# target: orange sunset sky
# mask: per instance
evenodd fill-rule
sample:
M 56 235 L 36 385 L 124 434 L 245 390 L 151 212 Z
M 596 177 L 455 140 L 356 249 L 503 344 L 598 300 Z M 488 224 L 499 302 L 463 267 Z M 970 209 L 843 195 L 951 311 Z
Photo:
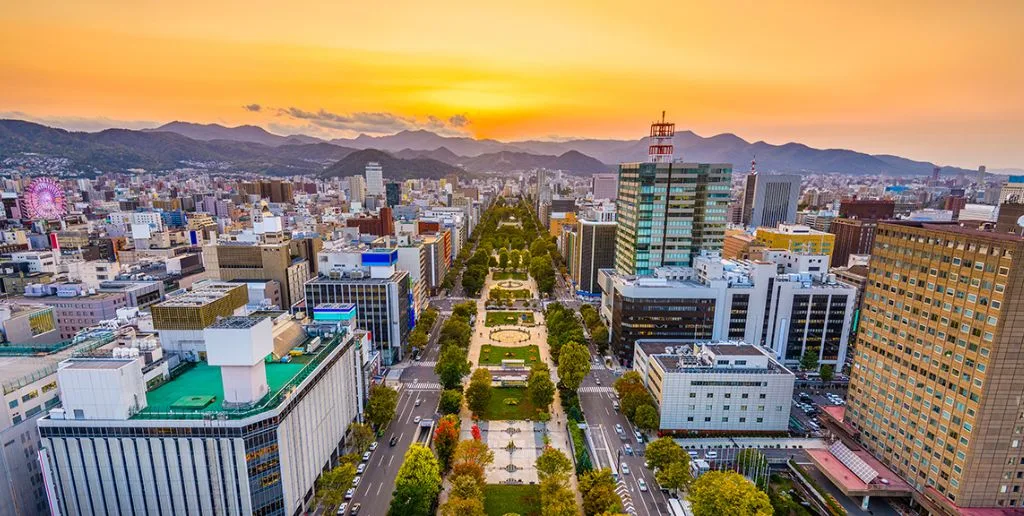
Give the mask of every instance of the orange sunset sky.
M 663 108 L 680 128 L 706 136 L 729 131 L 751 141 L 788 142 L 893 154 L 958 166 L 1024 167 L 1024 1 L 956 2 L 687 2 L 519 1 L 511 2 L 191 1 L 4 2 L 0 14 L 0 117 L 27 119 L 72 129 L 96 130 L 107 127 L 148 127 L 174 120 L 231 125 L 256 124 L 280 134 L 300 132 L 325 138 L 423 128 L 446 134 L 502 139 L 585 137 L 637 138 Z

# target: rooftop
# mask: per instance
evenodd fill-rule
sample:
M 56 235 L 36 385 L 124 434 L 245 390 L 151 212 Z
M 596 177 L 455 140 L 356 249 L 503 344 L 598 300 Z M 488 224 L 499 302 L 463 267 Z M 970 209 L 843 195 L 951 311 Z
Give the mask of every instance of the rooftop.
M 234 316 L 222 318 L 212 324 L 207 328 L 216 329 L 243 329 L 252 328 L 262 321 L 262 318 L 258 317 L 251 317 L 247 316 L 243 317 L 236 317 Z
M 69 369 L 118 369 L 137 361 L 134 359 L 125 359 L 121 360 L 113 359 L 83 359 L 81 360 L 72 360 L 65 364 L 64 368 Z

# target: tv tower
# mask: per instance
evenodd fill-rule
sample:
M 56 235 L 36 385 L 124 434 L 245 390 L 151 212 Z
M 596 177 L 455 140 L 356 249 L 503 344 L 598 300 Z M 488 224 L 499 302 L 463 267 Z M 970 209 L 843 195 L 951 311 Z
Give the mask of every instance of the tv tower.
M 656 121 L 651 124 L 650 136 L 653 142 L 649 145 L 649 162 L 658 163 L 671 163 L 673 159 L 673 146 L 672 142 L 674 135 L 674 129 L 675 123 L 665 122 L 665 111 L 663 111 L 661 121 Z

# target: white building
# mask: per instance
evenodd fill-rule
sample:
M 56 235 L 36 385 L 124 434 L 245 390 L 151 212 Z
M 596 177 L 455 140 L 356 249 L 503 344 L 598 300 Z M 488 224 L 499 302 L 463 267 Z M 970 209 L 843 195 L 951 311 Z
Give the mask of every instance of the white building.
M 21 262 L 28 263 L 29 273 L 48 273 L 57 274 L 60 261 L 60 255 L 51 251 L 20 251 L 11 253 L 11 262 Z
M 372 197 L 381 196 L 385 195 L 385 188 L 383 180 L 383 171 L 381 165 L 376 162 L 368 162 L 365 167 L 366 185 L 366 195 Z
M 658 403 L 661 416 L 660 430 L 674 432 L 734 433 L 775 433 L 788 431 L 795 375 L 759 347 L 739 342 L 692 344 L 674 341 L 639 340 L 636 344 L 633 365 Z
M 362 412 L 369 358 L 366 334 L 337 322 L 329 332 L 308 333 L 300 344 L 270 351 L 274 360 L 266 361 L 261 355 L 267 348 L 268 319 L 258 319 L 254 324 L 227 317 L 206 333 L 212 362 L 202 362 L 145 392 L 145 384 L 139 385 L 138 361 L 108 359 L 76 360 L 61 369 L 64 407 L 39 420 L 45 483 L 56 513 L 96 516 L 118 514 L 300 514 L 308 510 L 316 480 L 343 449 L 346 429 Z M 257 389 L 238 389 L 240 377 Z M 81 381 L 66 381 L 76 375 Z

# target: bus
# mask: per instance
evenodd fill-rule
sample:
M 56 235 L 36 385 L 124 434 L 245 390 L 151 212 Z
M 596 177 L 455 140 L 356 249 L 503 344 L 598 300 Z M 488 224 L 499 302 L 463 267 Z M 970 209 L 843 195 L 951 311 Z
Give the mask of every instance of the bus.
M 668 498 L 668 505 L 671 516 L 693 516 L 692 512 L 689 509 L 689 502 L 684 502 L 677 498 Z

